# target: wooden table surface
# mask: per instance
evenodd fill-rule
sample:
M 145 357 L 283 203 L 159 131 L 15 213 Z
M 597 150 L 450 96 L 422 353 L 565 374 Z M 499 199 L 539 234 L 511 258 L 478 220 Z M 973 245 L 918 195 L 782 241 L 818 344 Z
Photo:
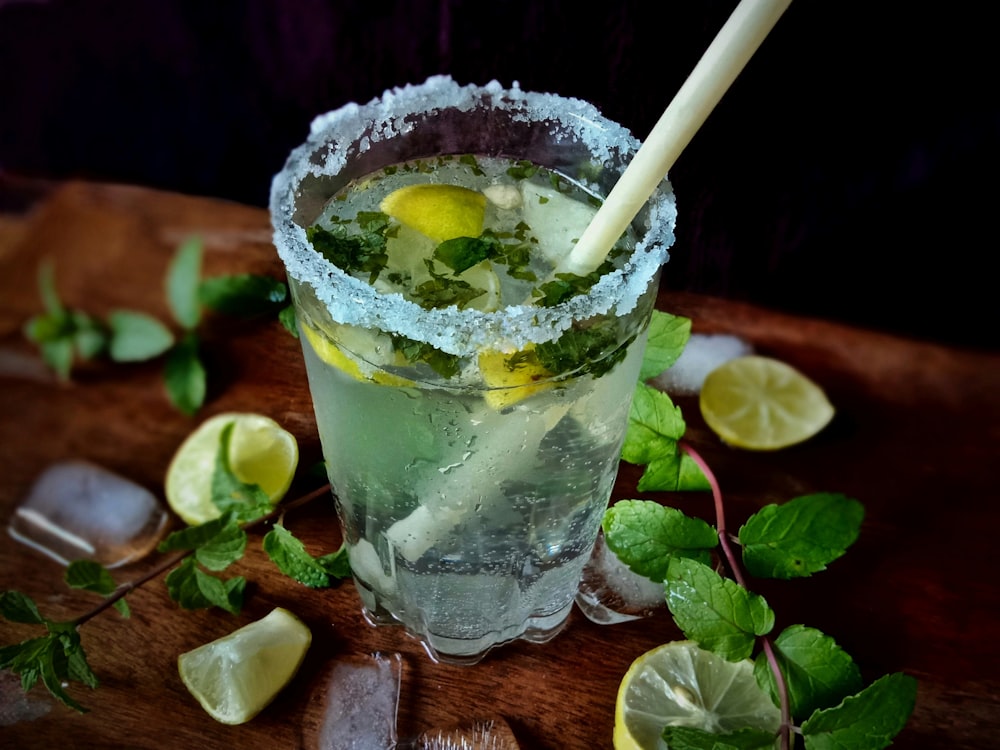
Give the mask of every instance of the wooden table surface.
M 673 293 L 661 295 L 659 308 L 692 317 L 695 332 L 729 332 L 802 369 L 825 388 L 839 412 L 826 431 L 806 444 L 772 454 L 753 454 L 724 447 L 702 424 L 695 401 L 678 399 L 689 424 L 688 438 L 714 468 L 728 502 L 729 525 L 736 529 L 757 507 L 815 491 L 841 491 L 863 502 L 867 513 L 860 540 L 828 570 L 808 580 L 756 584 L 777 614 L 777 628 L 800 622 L 832 635 L 858 662 L 867 680 L 901 670 L 919 682 L 917 707 L 896 748 L 989 748 L 1000 735 L 1000 600 L 995 538 L 1000 525 L 997 461 L 1000 432 L 1000 356 L 907 340 L 704 297 Z M 93 691 L 75 684 L 68 690 L 91 711 L 81 716 L 55 703 L 39 688 L 24 697 L 10 675 L 0 675 L 0 717 L 37 716 L 0 727 L 3 748 L 309 748 L 321 717 L 326 670 L 339 660 L 380 652 L 402 654 L 403 674 L 399 713 L 400 736 L 496 715 L 506 719 L 522 747 L 546 750 L 610 747 L 616 687 L 634 657 L 680 635 L 665 610 L 646 620 L 600 627 L 574 611 L 564 632 L 548 645 L 514 644 L 495 651 L 476 667 L 438 666 L 396 628 L 369 628 L 360 617 L 358 597 L 349 583 L 323 591 L 307 590 L 274 572 L 253 532 L 248 554 L 235 571 L 251 581 L 243 614 L 179 611 L 159 578 L 130 594 L 131 620 L 108 611 L 81 627 L 82 640 L 101 685 Z M 206 405 L 195 418 L 184 417 L 167 403 L 159 363 L 79 366 L 70 385 L 49 376 L 20 332 L 26 319 L 41 309 L 35 282 L 39 261 L 50 258 L 64 303 L 101 316 L 116 308 L 141 309 L 168 321 L 162 283 L 165 267 L 177 244 L 193 233 L 205 239 L 205 275 L 249 271 L 281 276 L 266 211 L 230 203 L 121 186 L 69 182 L 55 187 L 31 212 L 4 219 L 0 250 L 0 521 L 4 526 L 37 475 L 54 460 L 80 457 L 108 467 L 162 495 L 163 474 L 175 449 L 198 422 L 220 411 L 251 410 L 271 415 L 297 436 L 305 467 L 321 457 L 298 343 L 276 324 L 212 319 L 205 328 L 211 385 Z M 279 604 L 295 611 L 311 628 L 315 641 L 297 678 L 261 715 L 241 727 L 218 725 L 193 701 L 176 674 L 177 655 L 262 616 Z M 5 536 L 0 552 L 0 588 L 24 591 L 53 619 L 67 619 L 90 609 L 95 597 L 65 587 L 60 565 Z M 317 555 L 333 551 L 339 542 L 332 502 L 325 498 L 289 514 L 284 523 Z M 624 464 L 613 499 L 646 496 L 713 521 L 707 495 L 636 494 L 637 468 Z M 0 645 L 38 634 L 33 628 L 0 621 Z M 115 571 L 118 582 L 135 579 L 156 563 L 155 555 Z

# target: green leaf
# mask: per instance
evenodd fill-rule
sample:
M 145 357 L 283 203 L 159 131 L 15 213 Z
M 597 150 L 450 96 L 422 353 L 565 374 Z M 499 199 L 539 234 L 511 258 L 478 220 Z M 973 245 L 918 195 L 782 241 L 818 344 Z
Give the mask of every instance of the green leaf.
M 63 683 L 70 680 L 82 682 L 90 687 L 97 687 L 97 679 L 89 668 L 77 633 L 71 624 L 50 623 L 52 630 L 44 636 L 26 640 L 21 643 L 0 648 L 0 669 L 7 669 L 20 676 L 22 691 L 29 692 L 40 679 L 52 695 L 70 708 L 85 714 L 86 709 L 72 698 L 63 687 Z
M 798 497 L 784 504 L 766 506 L 751 517 L 739 531 L 739 540 L 743 548 L 743 559 L 748 571 L 754 576 L 787 579 L 809 576 L 826 568 L 827 564 L 840 557 L 857 538 L 864 515 L 863 506 L 857 501 L 839 494 L 821 493 Z
M 704 491 L 712 489 L 710 484 L 700 468 L 688 454 L 682 453 L 677 455 L 670 455 L 651 460 L 647 465 L 637 484 L 637 490 L 643 492 L 666 491 L 670 492 L 683 491 Z
M 21 592 L 11 590 L 0 592 L 0 615 L 10 622 L 33 624 L 42 624 L 46 622 L 32 599 Z
M 317 251 L 333 264 L 348 273 L 368 273 L 369 284 L 374 282 L 388 262 L 385 231 L 389 224 L 389 217 L 384 214 L 369 212 L 363 218 L 359 213 L 359 223 L 364 218 L 364 232 L 359 235 L 348 235 L 343 227 L 337 226 L 331 230 L 315 225 L 311 226 L 306 230 L 307 238 Z
M 197 547 L 195 551 L 195 559 L 204 567 L 213 571 L 221 571 L 241 558 L 245 552 L 247 541 L 247 535 L 234 519 L 231 522 L 223 526 L 216 535 Z M 227 514 L 227 518 L 232 518 L 232 514 Z
M 221 534 L 226 527 L 236 524 L 234 515 L 226 513 L 217 518 L 195 526 L 184 527 L 170 534 L 159 543 L 157 547 L 158 551 L 163 552 L 186 550 L 193 550 L 209 542 Z
M 103 325 L 94 318 L 80 311 L 72 311 L 70 315 L 73 329 L 72 339 L 77 353 L 84 359 L 91 359 L 102 353 L 107 348 L 109 341 L 109 333 Z
M 915 706 L 917 687 L 916 680 L 901 672 L 884 676 L 856 695 L 846 698 L 839 706 L 814 713 L 801 727 L 807 750 L 842 750 L 847 747 L 856 750 L 878 750 L 892 744 L 892 740 L 904 727 Z
M 68 380 L 71 373 L 74 353 L 74 347 L 72 338 L 68 337 L 63 339 L 48 341 L 40 344 L 40 352 L 45 363 L 63 380 Z
M 498 254 L 499 241 L 488 235 L 480 238 L 460 237 L 444 241 L 438 245 L 433 253 L 433 257 L 452 270 L 453 274 L 460 274 L 477 264 Z
M 202 261 L 202 243 L 199 237 L 190 237 L 179 246 L 168 267 L 166 278 L 166 291 L 168 304 L 176 322 L 186 330 L 193 330 L 199 323 L 201 316 L 201 308 L 198 297 L 198 292 Z
M 199 299 L 204 305 L 222 313 L 240 316 L 251 316 L 261 314 L 272 314 L 287 304 L 289 294 L 287 285 L 283 282 L 267 276 L 251 274 L 241 274 L 209 278 L 202 281 L 199 288 Z
M 211 575 L 200 569 L 193 558 L 188 557 L 166 577 L 165 583 L 172 599 L 185 609 L 201 609 L 215 606 L 235 614 L 241 610 L 246 581 L 241 577 L 224 580 Z
M 763 597 L 748 591 L 734 581 L 722 577 L 708 566 L 691 559 L 675 556 L 669 562 L 666 580 L 666 601 L 676 623 L 688 638 L 728 660 L 735 661 L 751 657 L 756 637 L 769 633 L 774 625 L 774 614 Z
M 669 726 L 664 729 L 662 736 L 670 750 L 768 750 L 775 747 L 775 734 L 758 729 L 746 728 L 724 734 L 717 734 L 694 728 L 677 726 Z
M 199 342 L 194 332 L 188 334 L 168 352 L 164 370 L 164 380 L 171 403 L 184 414 L 191 416 L 203 405 L 206 393 L 206 371 L 199 355 Z
M 667 394 L 649 386 L 641 383 L 636 386 L 629 415 L 626 436 L 622 451 L 622 458 L 629 463 L 642 465 L 678 453 L 677 442 L 684 435 L 686 425 L 679 408 L 675 406 Z
M 661 374 L 676 362 L 683 351 L 690 337 L 692 324 L 690 319 L 654 310 L 649 327 L 649 336 L 638 380 L 644 381 Z
M 100 682 L 92 671 L 86 659 L 80 640 L 79 634 L 75 627 L 68 624 L 66 628 L 56 634 L 58 642 L 62 650 L 66 665 L 65 672 L 61 675 L 63 678 L 79 682 L 91 688 L 96 688 Z
M 66 311 L 57 292 L 55 283 L 54 264 L 51 260 L 46 260 L 39 264 L 37 279 L 39 293 L 45 310 L 53 316 L 59 316 Z
M 288 305 L 281 310 L 278 314 L 278 319 L 285 329 L 297 339 L 299 334 L 296 322 L 296 317 L 294 305 Z
M 606 544 L 631 570 L 656 582 L 664 581 L 670 559 L 677 555 L 694 559 L 707 565 L 711 559 L 710 551 L 718 545 L 718 537 L 714 528 L 702 520 L 689 517 L 677 509 L 651 501 L 633 500 L 622 500 L 606 510 L 602 523 Z
M 857 692 L 863 687 L 860 671 L 850 656 L 831 638 L 818 630 L 801 625 L 794 625 L 787 628 L 772 641 L 775 655 L 787 686 L 791 715 L 795 717 L 807 717 L 817 710 L 837 705 L 847 696 Z M 777 705 L 779 700 L 775 678 L 765 654 L 759 654 L 755 661 L 754 670 L 757 682 L 768 691 Z
M 258 485 L 245 483 L 236 476 L 229 463 L 230 445 L 234 423 L 227 423 L 220 433 L 219 448 L 216 455 L 211 485 L 212 501 L 224 514 L 232 514 L 237 520 L 246 522 L 255 520 L 269 513 L 273 509 L 269 497 Z
M 66 584 L 72 588 L 85 590 L 100 594 L 105 596 L 114 592 L 117 586 L 110 572 L 103 566 L 95 561 L 87 560 L 78 560 L 69 564 L 65 572 L 64 577 Z
M 108 322 L 111 333 L 109 351 L 112 360 L 119 362 L 132 362 L 149 360 L 161 355 L 174 344 L 174 337 L 170 330 L 155 318 L 145 313 L 123 310 L 109 313 Z
M 342 578 L 350 575 L 350 569 L 347 563 L 346 548 L 342 546 L 338 552 L 318 558 L 309 554 L 302 543 L 281 524 L 275 524 L 273 528 L 263 539 L 263 547 L 265 551 L 282 573 L 311 588 L 321 588 L 329 586 L 331 577 Z

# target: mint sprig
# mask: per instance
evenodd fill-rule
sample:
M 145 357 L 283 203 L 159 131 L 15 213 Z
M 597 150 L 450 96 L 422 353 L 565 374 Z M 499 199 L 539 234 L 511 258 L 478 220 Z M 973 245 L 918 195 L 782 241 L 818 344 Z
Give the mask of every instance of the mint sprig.
M 668 396 L 640 382 L 637 386 L 622 456 L 623 460 L 647 466 L 637 486 L 641 491 L 690 489 L 704 485 L 712 491 L 717 526 L 706 533 L 706 523 L 650 500 L 621 500 L 606 511 L 602 524 L 607 545 L 632 571 L 664 585 L 664 598 L 675 623 L 687 638 L 731 661 L 754 657 L 754 679 L 781 709 L 782 721 L 777 737 L 750 729 L 721 736 L 692 728 L 666 727 L 662 735 L 672 748 L 735 750 L 771 747 L 792 748 L 793 731 L 801 735 L 806 750 L 874 750 L 887 746 L 904 727 L 915 704 L 916 680 L 902 673 L 886 675 L 865 688 L 855 661 L 830 637 L 816 629 L 795 623 L 773 637 L 776 616 L 764 598 L 750 590 L 747 576 L 781 579 L 804 578 L 825 570 L 857 540 L 865 511 L 858 501 L 837 493 L 816 493 L 765 506 L 746 520 L 735 538 L 729 535 L 720 485 L 702 457 L 682 440 L 686 429 L 681 413 Z M 642 378 L 655 377 L 662 363 L 675 360 L 676 347 L 683 344 L 690 328 L 662 317 L 654 323 L 657 342 L 642 369 Z M 698 477 L 680 481 L 685 458 L 699 469 Z M 728 569 L 729 578 L 713 567 L 710 555 L 717 552 Z
M 62 379 L 69 380 L 75 362 L 104 356 L 116 363 L 146 362 L 164 356 L 164 382 L 169 400 L 182 414 L 193 415 L 203 406 L 207 391 L 208 373 L 202 355 L 202 343 L 199 331 L 206 307 L 220 313 L 244 317 L 275 316 L 291 334 L 298 336 L 287 284 L 270 277 L 252 274 L 241 274 L 202 278 L 202 243 L 196 236 L 182 242 L 169 263 L 164 282 L 167 305 L 179 334 L 149 313 L 132 310 L 114 310 L 103 320 L 65 305 L 56 290 L 53 265 L 47 261 L 39 266 L 38 285 L 44 311 L 28 320 L 23 328 L 25 337 L 38 346 L 44 362 Z

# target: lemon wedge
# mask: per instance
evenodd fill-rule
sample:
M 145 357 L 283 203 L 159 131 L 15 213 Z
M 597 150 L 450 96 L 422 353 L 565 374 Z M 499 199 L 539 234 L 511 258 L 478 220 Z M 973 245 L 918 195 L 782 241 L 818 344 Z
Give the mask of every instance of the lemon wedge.
M 486 198 L 483 193 L 460 186 L 424 183 L 405 186 L 394 191 L 384 198 L 380 206 L 381 210 L 401 223 L 439 242 L 461 237 L 477 237 L 482 233 L 485 214 Z
M 495 351 L 484 351 L 479 354 L 478 363 L 483 381 L 488 388 L 484 397 L 488 405 L 499 411 L 515 404 L 539 392 L 552 388 L 551 374 L 531 357 L 524 357 L 534 348 L 530 346 L 521 352 L 512 354 Z

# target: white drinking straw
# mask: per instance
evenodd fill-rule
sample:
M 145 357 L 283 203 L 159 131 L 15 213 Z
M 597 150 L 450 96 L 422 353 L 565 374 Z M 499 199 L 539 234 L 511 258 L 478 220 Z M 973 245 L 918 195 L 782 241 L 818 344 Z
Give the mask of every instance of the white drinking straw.
M 742 0 L 731 15 L 666 109 L 558 271 L 585 275 L 596 269 L 665 176 L 676 160 L 789 5 L 792 0 Z

